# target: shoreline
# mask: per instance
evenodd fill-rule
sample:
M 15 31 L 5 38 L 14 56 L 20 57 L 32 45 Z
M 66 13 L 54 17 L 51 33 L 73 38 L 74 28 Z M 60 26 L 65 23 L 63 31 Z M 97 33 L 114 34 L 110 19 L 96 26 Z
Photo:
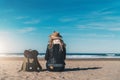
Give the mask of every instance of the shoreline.
M 90 61 L 88 60 L 93 61 L 97 61 L 95 60 L 100 61 L 110 61 L 108 60 L 113 61 L 120 61 L 120 58 L 68 58 L 65 60 L 70 61 L 68 60 L 76 61 L 80 60 L 80 61 L 84 60 L 82 61 Z M 20 60 L 20 61 L 24 59 L 24 57 L 0 57 L 0 61 L 5 60 Z M 38 58 L 38 60 L 43 60 L 44 61 L 46 59 L 42 58 Z

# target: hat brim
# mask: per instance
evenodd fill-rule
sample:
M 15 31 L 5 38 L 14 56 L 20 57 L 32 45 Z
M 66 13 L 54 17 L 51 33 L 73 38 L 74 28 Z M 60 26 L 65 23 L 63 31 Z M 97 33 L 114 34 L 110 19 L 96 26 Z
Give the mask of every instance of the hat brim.
M 62 37 L 56 36 L 58 37 L 54 36 L 50 36 L 51 39 L 62 39 Z

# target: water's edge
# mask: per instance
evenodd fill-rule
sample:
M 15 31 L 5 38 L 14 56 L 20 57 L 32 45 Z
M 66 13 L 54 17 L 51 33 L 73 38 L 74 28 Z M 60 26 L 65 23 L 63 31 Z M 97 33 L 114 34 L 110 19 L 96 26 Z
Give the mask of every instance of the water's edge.
M 105 58 L 120 58 L 120 53 L 67 53 L 66 58 L 70 59 L 74 59 L 85 58 L 102 58 L 100 59 Z M 24 57 L 23 53 L 0 53 L 0 57 Z M 39 53 L 38 58 L 44 58 L 45 54 L 46 53 Z

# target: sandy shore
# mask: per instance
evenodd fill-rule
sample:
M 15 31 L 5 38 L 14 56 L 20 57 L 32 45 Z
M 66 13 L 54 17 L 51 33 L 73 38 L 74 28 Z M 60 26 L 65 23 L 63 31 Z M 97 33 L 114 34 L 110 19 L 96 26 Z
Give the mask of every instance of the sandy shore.
M 65 71 L 61 72 L 51 72 L 44 70 L 46 69 L 45 66 L 45 61 L 43 59 L 39 59 L 40 64 L 42 65 L 43 71 L 39 72 L 19 72 L 20 69 L 23 61 L 22 62 L 22 58 L 0 58 L 0 80 L 120 80 L 120 59 L 82 59 L 78 60 L 80 59 L 74 60 L 66 60 L 66 67 Z

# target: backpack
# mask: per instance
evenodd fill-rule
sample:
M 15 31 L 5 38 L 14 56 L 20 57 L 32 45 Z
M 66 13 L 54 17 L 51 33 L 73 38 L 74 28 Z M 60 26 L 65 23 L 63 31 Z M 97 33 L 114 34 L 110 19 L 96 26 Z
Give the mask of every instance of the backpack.
M 42 70 L 42 68 L 40 64 L 39 63 L 38 58 L 37 60 L 38 52 L 39 51 L 33 50 L 29 51 L 31 50 L 25 50 L 24 53 L 24 59 L 21 70 L 26 71 L 38 71 L 38 72 Z

